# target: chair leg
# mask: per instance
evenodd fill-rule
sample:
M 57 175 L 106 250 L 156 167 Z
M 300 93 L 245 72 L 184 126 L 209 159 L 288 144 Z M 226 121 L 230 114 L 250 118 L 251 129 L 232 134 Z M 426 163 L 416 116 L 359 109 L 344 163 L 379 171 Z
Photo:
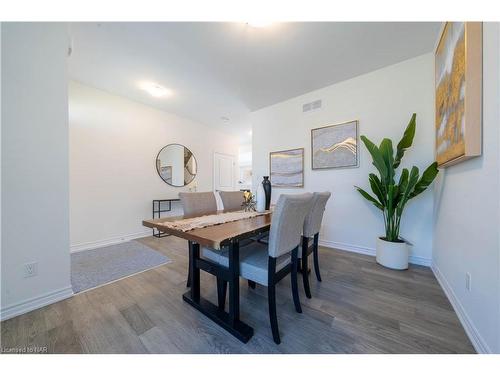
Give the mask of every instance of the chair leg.
M 320 273 L 319 264 L 319 259 L 318 240 L 318 235 L 317 233 L 314 237 L 313 251 L 314 263 L 315 273 L 318 281 L 320 282 L 322 281 Z
M 226 281 L 219 277 L 217 277 L 217 287 L 218 301 L 218 305 L 219 309 L 224 310 L 227 292 L 227 281 Z
M 269 315 L 273 339 L 276 344 L 280 344 L 280 337 L 279 333 L 277 317 L 276 308 L 276 302 L 275 285 L 268 285 L 268 295 Z
M 309 239 L 307 237 L 303 237 L 302 240 L 302 274 L 304 289 L 307 298 L 309 299 L 313 296 L 311 296 L 309 280 L 309 272 L 304 271 L 304 270 L 308 270 L 308 253 L 307 255 Z
M 256 287 L 256 283 L 254 281 L 248 280 L 248 285 L 251 289 L 255 289 Z
M 275 278 L 276 266 L 276 258 L 270 257 L 268 259 L 268 303 L 269 315 L 272 333 L 274 341 L 277 345 L 281 342 L 279 333 L 277 317 L 276 308 Z
M 297 273 L 297 257 L 298 247 L 296 247 L 292 252 L 292 259 L 291 282 L 292 292 L 295 308 L 298 313 L 302 313 L 298 290 Z

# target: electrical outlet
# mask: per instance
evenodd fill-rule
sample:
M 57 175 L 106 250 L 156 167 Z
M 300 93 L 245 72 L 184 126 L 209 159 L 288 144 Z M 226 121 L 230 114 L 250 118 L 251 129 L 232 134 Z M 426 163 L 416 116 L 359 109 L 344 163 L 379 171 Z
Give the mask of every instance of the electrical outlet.
M 466 276 L 465 279 L 465 286 L 467 291 L 471 291 L 471 277 L 470 273 L 467 272 L 465 276 Z
M 37 262 L 33 262 L 31 263 L 26 263 L 24 266 L 24 277 L 26 278 L 36 276 L 37 274 L 38 263 Z

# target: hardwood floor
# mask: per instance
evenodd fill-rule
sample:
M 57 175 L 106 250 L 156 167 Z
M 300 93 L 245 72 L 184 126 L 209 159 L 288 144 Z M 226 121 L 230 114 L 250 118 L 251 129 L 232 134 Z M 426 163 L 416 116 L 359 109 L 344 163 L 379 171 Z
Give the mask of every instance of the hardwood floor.
M 377 265 L 372 257 L 320 247 L 322 283 L 317 282 L 313 274 L 310 278 L 313 299 L 307 300 L 300 283 L 300 292 L 303 314 L 296 314 L 292 300 L 289 276 L 281 281 L 277 288 L 278 317 L 282 341 L 281 345 L 274 345 L 268 318 L 266 291 L 262 285 L 253 290 L 241 279 L 241 318 L 255 329 L 255 334 L 248 344 L 243 344 L 182 300 L 187 274 L 187 241 L 172 237 L 160 238 L 148 237 L 139 241 L 160 251 L 172 259 L 171 263 L 93 290 L 81 293 L 71 298 L 6 321 L 1 323 L 1 346 L 5 349 L 16 347 L 46 347 L 48 353 L 474 353 L 474 350 L 450 304 L 430 270 L 426 267 L 412 266 L 409 271 L 392 271 Z M 202 293 L 216 303 L 215 277 L 202 272 Z

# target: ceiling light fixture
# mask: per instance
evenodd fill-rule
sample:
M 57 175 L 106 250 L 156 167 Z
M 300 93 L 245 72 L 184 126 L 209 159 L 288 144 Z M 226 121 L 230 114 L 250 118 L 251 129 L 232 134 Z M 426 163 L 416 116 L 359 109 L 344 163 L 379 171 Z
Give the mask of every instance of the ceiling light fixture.
M 143 82 L 139 85 L 141 89 L 147 92 L 152 96 L 158 98 L 172 95 L 172 91 L 156 83 L 150 82 Z
M 224 116 L 223 116 L 219 118 L 221 119 L 221 121 L 225 123 L 229 122 L 229 118 Z

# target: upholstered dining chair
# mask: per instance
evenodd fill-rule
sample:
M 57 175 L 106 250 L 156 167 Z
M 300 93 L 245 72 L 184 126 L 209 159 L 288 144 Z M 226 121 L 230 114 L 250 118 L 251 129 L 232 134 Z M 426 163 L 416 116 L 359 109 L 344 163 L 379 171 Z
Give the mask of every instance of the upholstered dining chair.
M 220 191 L 219 194 L 223 203 L 223 207 L 225 211 L 234 211 L 241 210 L 244 208 L 242 207 L 244 200 L 244 192 L 240 191 Z
M 213 214 L 217 212 L 217 205 L 215 196 L 213 192 L 182 192 L 178 194 L 183 208 L 185 216 L 200 216 L 204 215 Z
M 213 214 L 217 213 L 217 204 L 215 196 L 213 192 L 180 192 L 179 196 L 184 212 L 184 216 L 188 217 L 192 217 Z M 190 288 L 190 283 L 191 277 L 188 265 L 188 277 L 186 285 Z
M 249 245 L 240 249 L 240 276 L 259 284 L 267 287 L 269 315 L 273 338 L 276 344 L 281 343 L 278 325 L 276 309 L 276 284 L 287 275 L 291 274 L 292 295 L 296 311 L 302 313 L 299 298 L 297 280 L 298 251 L 305 218 L 310 210 L 313 195 L 309 193 L 295 195 L 281 195 L 275 207 L 272 218 L 268 244 L 253 242 Z M 214 250 L 205 249 L 204 253 L 205 257 L 228 268 L 229 264 L 228 255 Z M 223 287 L 226 288 L 226 282 Z
M 313 254 L 315 274 L 318 281 L 322 282 L 319 266 L 318 241 L 323 216 L 327 202 L 331 196 L 331 192 L 315 192 L 313 195 L 311 208 L 304 221 L 301 252 L 299 252 L 299 257 L 301 261 L 301 268 L 305 293 L 307 298 L 311 298 L 311 295 L 309 281 L 309 273 L 308 258 L 311 253 Z

